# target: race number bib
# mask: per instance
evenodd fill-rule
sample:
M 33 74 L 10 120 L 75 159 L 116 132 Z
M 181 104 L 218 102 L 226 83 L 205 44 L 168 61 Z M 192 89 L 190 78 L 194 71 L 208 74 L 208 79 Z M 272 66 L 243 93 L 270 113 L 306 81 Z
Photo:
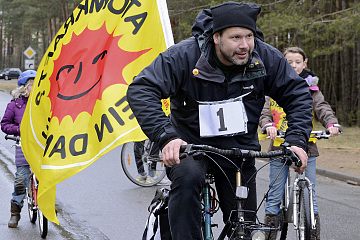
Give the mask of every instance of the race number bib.
M 236 98 L 222 101 L 212 102 L 199 102 L 199 113 L 200 135 L 202 137 L 213 137 L 218 136 L 233 135 L 243 133 L 247 133 L 247 124 L 248 120 L 243 101 L 243 96 Z

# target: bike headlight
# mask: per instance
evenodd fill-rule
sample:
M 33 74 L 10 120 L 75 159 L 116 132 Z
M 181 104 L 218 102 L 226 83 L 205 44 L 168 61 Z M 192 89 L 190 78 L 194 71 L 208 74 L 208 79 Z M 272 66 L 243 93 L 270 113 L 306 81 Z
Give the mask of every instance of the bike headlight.
M 251 240 L 265 240 L 265 233 L 263 231 L 257 230 L 255 232 L 254 230 L 251 234 Z

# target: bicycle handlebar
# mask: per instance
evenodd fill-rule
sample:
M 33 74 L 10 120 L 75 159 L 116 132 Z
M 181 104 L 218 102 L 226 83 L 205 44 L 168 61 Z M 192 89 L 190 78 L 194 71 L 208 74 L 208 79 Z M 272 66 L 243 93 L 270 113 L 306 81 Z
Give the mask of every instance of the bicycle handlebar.
M 8 140 L 12 140 L 16 142 L 17 143 L 21 142 L 20 141 L 20 136 L 9 135 L 5 135 L 5 139 Z
M 326 130 L 316 131 L 312 131 L 310 135 L 310 137 L 316 138 L 319 139 L 328 139 L 331 135 L 328 129 L 324 129 Z M 285 137 L 285 131 L 277 130 L 277 138 L 281 138 L 284 139 Z M 343 133 L 343 129 L 341 125 L 339 124 L 334 124 L 334 128 L 335 127 L 339 128 L 339 133 L 341 134 Z M 261 129 L 261 133 L 266 134 L 266 127 L 264 127 Z
M 296 166 L 300 167 L 302 165 L 301 161 L 295 153 L 291 150 L 287 148 L 284 148 L 280 150 L 276 150 L 267 152 L 256 151 L 252 150 L 246 150 L 238 148 L 226 149 L 221 149 L 211 146 L 205 145 L 201 145 L 187 144 L 189 145 L 184 145 L 180 147 L 180 160 L 190 155 L 195 155 L 199 153 L 206 152 L 210 152 L 225 156 L 226 157 L 254 158 L 265 158 L 276 157 L 280 156 L 289 159 L 294 162 Z

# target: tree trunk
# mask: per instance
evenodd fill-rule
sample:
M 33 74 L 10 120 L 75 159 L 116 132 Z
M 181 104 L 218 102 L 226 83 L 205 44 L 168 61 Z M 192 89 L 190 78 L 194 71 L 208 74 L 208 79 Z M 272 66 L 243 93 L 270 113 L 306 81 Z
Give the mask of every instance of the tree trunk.
M 346 48 L 345 46 L 340 55 L 340 63 L 341 69 L 341 77 L 342 95 L 341 93 L 342 98 L 341 103 L 342 101 L 343 119 L 343 124 L 347 126 L 351 125 L 351 77 L 349 73 L 350 60 L 349 51 L 347 47 Z
M 51 18 L 49 18 L 48 21 L 48 44 L 49 46 L 53 38 L 52 28 L 51 25 L 52 27 Z
M 339 76 L 338 65 L 339 67 L 339 60 L 338 53 L 336 50 L 333 55 L 333 73 L 331 79 L 330 86 L 330 91 L 332 92 L 334 101 L 335 103 L 335 111 L 338 115 L 338 119 L 340 114 L 340 120 L 343 113 L 340 109 L 339 107 L 337 95 L 337 91 L 335 91 L 341 87 L 340 85 Z

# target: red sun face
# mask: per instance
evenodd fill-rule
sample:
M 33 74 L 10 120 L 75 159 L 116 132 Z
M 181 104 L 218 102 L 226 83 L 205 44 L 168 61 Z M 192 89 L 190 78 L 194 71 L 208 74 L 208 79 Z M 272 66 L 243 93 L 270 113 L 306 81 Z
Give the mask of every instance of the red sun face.
M 271 110 L 271 115 L 272 113 L 273 120 L 276 125 L 279 124 L 279 123 L 282 118 L 282 114 L 285 112 L 278 112 L 275 110 Z
M 137 52 L 128 52 L 121 49 L 118 45 L 119 40 L 122 36 L 114 37 L 108 33 L 104 24 L 99 30 L 90 30 L 87 28 L 79 35 L 73 34 L 70 42 L 62 47 L 60 55 L 54 62 L 54 69 L 50 78 L 51 87 L 48 97 L 50 98 L 51 104 L 52 117 L 57 117 L 60 123 L 66 115 L 70 115 L 74 121 L 79 114 L 85 111 L 92 114 L 97 99 L 101 100 L 103 92 L 109 86 L 116 84 L 127 84 L 123 77 L 122 72 L 127 65 L 150 50 L 145 50 Z

